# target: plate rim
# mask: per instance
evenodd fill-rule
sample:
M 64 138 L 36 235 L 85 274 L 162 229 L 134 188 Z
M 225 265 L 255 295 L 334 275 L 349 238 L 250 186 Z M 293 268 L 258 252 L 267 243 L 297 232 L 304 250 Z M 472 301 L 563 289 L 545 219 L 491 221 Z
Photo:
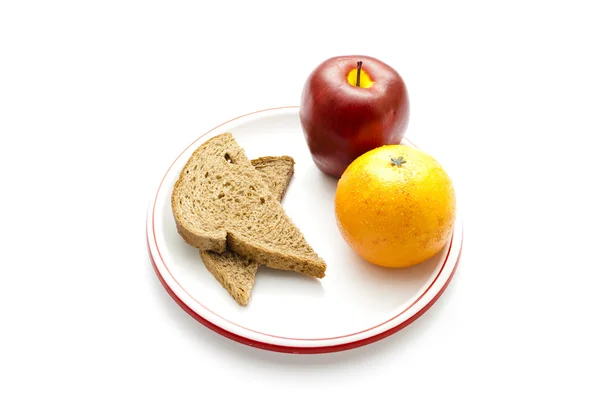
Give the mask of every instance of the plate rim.
M 259 114 L 270 113 L 276 113 L 288 110 L 298 110 L 299 106 L 283 106 L 259 110 L 241 115 L 220 124 L 202 134 L 186 147 L 174 160 L 164 174 L 149 205 L 146 223 L 146 239 L 148 251 L 153 268 L 159 280 L 165 289 L 177 304 L 193 318 L 216 333 L 235 341 L 246 345 L 272 351 L 289 353 L 306 354 L 326 353 L 347 350 L 363 346 L 378 341 L 395 333 L 407 326 L 426 312 L 441 296 L 451 281 L 458 266 L 461 258 L 464 233 L 462 227 L 462 220 L 457 218 L 443 264 L 436 276 L 424 291 L 407 307 L 398 314 L 372 327 L 364 329 L 359 332 L 328 338 L 291 338 L 255 331 L 228 320 L 205 306 L 188 293 L 170 272 L 161 256 L 154 228 L 154 219 L 156 203 L 163 188 L 163 183 L 175 164 L 187 151 L 204 137 L 219 128 L 232 122 Z M 437 281 L 448 268 L 452 268 L 442 285 L 434 292 L 433 297 L 423 304 L 409 317 L 386 329 L 373 335 L 348 341 L 343 340 L 369 331 L 390 323 L 417 305 L 434 287 Z M 219 324 L 202 315 L 175 292 L 181 290 L 189 297 L 203 308 L 226 323 L 225 326 Z M 455 256 L 454 265 L 450 267 L 446 265 L 456 247 L 452 247 L 455 239 L 459 243 L 458 252 Z M 288 344 L 275 343 L 250 337 L 256 335 L 274 339 L 278 342 L 292 342 Z M 241 334 L 238 329 L 227 329 L 226 324 L 248 331 L 250 335 Z M 339 341 L 343 341 L 339 343 L 315 345 L 318 341 Z M 158 263 L 163 265 L 170 276 L 165 277 Z M 460 224 L 460 236 L 456 237 L 456 227 Z M 173 280 L 178 287 L 173 288 L 167 280 Z M 151 234 L 153 238 L 155 250 L 151 243 Z M 295 345 L 294 342 L 302 342 L 301 346 Z M 416 147 L 410 140 L 406 138 L 412 145 Z M 158 253 L 155 258 L 154 250 Z

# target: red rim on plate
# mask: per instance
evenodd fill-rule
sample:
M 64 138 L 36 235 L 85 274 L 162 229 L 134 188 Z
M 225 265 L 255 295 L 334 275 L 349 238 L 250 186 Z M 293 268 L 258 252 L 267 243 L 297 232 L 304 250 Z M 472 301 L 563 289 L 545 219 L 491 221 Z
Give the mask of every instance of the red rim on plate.
M 278 336 L 256 331 L 237 324 L 224 318 L 217 313 L 209 309 L 188 293 L 171 273 L 163 259 L 157 242 L 154 227 L 154 220 L 156 201 L 166 177 L 174 165 L 185 152 L 203 137 L 224 125 L 236 120 L 255 114 L 278 110 L 291 109 L 297 109 L 297 106 L 287 106 L 256 111 L 232 119 L 217 126 L 203 134 L 188 146 L 175 160 L 162 178 L 151 208 L 151 215 L 147 221 L 147 225 L 151 227 L 152 239 L 147 229 L 147 243 L 149 255 L 156 274 L 164 288 L 180 307 L 196 320 L 213 331 L 232 340 L 249 346 L 271 351 L 300 354 L 313 354 L 343 351 L 363 346 L 378 341 L 395 333 L 407 326 L 426 312 L 441 296 L 451 281 L 459 263 L 462 251 L 462 229 L 461 231 L 459 251 L 453 266 L 447 266 L 448 259 L 453 248 L 454 234 L 453 232 L 443 264 L 435 278 L 419 297 L 397 315 L 377 325 L 355 333 L 330 338 L 298 339 Z M 377 328 L 393 320 L 408 311 L 424 297 L 435 284 L 442 273 L 447 268 L 452 268 L 449 276 L 437 293 L 411 317 L 384 331 L 368 337 L 340 344 L 321 346 L 288 346 L 259 341 L 239 335 L 213 323 L 200 315 L 184 302 L 167 283 L 159 270 L 150 246 L 151 240 L 156 247 L 160 261 L 175 284 L 195 302 L 208 312 L 228 323 L 250 332 L 274 338 L 308 342 L 328 340 L 350 337 L 364 333 Z

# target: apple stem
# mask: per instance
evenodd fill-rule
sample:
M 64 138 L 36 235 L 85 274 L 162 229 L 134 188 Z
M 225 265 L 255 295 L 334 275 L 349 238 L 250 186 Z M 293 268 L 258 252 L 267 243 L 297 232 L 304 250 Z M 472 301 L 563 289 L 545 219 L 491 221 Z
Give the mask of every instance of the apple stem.
M 360 79 L 361 73 L 362 61 L 358 61 L 357 64 L 357 73 L 356 86 L 359 87 L 360 87 Z

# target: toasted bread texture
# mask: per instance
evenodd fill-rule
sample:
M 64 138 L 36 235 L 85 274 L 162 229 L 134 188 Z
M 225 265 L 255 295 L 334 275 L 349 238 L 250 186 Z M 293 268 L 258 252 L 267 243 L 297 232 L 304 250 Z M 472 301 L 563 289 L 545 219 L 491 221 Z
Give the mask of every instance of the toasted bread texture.
M 222 253 L 229 250 L 272 268 L 290 270 L 319 278 L 325 277 L 326 265 L 306 241 L 302 233 L 287 215 L 275 195 L 270 191 L 261 174 L 251 163 L 231 133 L 223 133 L 208 140 L 198 147 L 185 164 L 173 189 L 171 203 L 178 232 L 187 243 L 201 250 Z
M 245 306 L 249 303 L 259 264 L 255 261 L 230 251 L 219 254 L 214 252 L 201 250 L 200 255 L 206 267 L 216 279 L 228 292 L 239 305 Z M 281 157 L 263 157 L 252 161 L 252 165 L 261 173 L 263 180 L 268 186 L 271 192 L 281 202 L 294 172 L 294 159 L 285 155 Z

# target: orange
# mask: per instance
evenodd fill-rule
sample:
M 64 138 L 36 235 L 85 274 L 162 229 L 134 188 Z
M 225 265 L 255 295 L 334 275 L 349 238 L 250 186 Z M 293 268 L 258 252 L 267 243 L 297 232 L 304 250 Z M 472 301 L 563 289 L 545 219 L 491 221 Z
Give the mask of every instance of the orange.
M 451 179 L 442 167 L 433 157 L 418 149 L 403 145 L 386 145 L 367 152 L 353 161 L 345 171 L 338 182 L 335 198 L 335 210 L 338 226 L 344 239 L 359 256 L 369 262 L 384 267 L 406 267 L 418 264 L 434 256 L 444 247 L 452 232 L 456 211 L 455 191 Z

